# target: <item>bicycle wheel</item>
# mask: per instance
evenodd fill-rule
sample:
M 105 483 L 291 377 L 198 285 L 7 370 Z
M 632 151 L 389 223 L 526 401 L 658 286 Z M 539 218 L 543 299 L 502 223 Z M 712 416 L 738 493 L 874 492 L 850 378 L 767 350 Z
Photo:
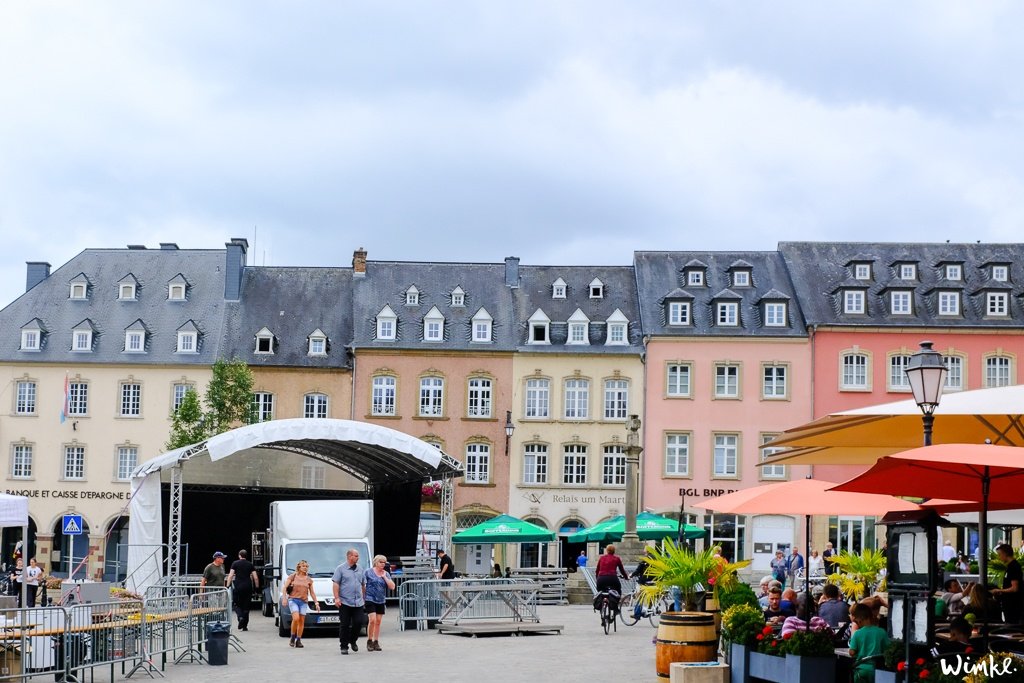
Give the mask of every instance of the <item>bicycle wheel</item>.
M 631 593 L 623 596 L 619 604 L 619 617 L 624 624 L 628 626 L 635 625 L 639 620 L 640 616 L 635 614 L 636 598 Z
M 609 625 L 614 621 L 614 617 L 611 613 L 611 609 L 607 600 L 602 603 L 601 612 L 601 618 L 603 630 L 606 635 L 609 633 Z
M 652 607 L 646 614 L 652 626 L 656 628 L 659 624 L 661 614 L 671 610 L 672 604 L 665 596 L 662 596 L 657 599 Z

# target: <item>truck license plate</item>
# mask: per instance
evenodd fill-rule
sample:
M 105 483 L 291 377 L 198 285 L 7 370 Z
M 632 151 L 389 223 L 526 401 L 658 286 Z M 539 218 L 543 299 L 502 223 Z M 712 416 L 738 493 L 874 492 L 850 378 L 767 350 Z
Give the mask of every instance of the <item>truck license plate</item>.
M 339 615 L 321 615 L 317 621 L 318 624 L 331 623 L 339 623 Z

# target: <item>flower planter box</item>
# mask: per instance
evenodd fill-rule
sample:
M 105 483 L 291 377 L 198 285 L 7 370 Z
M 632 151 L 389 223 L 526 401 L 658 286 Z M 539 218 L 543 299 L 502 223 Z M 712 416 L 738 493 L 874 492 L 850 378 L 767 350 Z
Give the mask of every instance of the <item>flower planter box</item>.
M 835 680 L 836 663 L 834 658 L 824 657 L 806 657 L 791 655 L 780 657 L 753 652 L 749 652 L 749 667 L 742 673 L 737 663 L 738 654 L 734 649 L 731 683 L 745 683 L 750 680 L 762 680 L 777 683 L 818 683 Z
M 730 666 L 730 683 L 748 683 L 750 678 L 749 673 L 749 669 L 751 649 L 745 646 L 737 644 L 730 644 L 728 662 Z
M 757 679 L 769 681 L 776 683 L 785 683 L 787 680 L 787 666 L 786 658 L 754 652 L 751 652 L 749 662 L 749 677 L 752 679 Z
M 875 669 L 875 683 L 897 683 L 897 672 Z

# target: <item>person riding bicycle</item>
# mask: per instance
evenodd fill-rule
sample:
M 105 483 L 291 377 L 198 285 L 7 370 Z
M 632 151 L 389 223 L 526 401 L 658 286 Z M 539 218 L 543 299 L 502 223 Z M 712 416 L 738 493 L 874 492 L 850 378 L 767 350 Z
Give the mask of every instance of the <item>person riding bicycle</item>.
M 629 577 L 636 580 L 636 585 L 646 585 L 652 583 L 652 579 L 648 573 L 650 554 L 646 553 L 639 561 L 636 567 Z M 633 609 L 634 617 L 639 620 L 643 614 L 643 606 L 639 600 L 636 600 Z
M 596 587 L 599 593 L 609 590 L 615 591 L 614 605 L 617 612 L 618 606 L 618 600 L 622 592 L 619 576 L 625 579 L 629 578 L 620 558 L 615 555 L 615 546 L 610 544 L 605 547 L 605 553 L 598 560 L 596 568 Z

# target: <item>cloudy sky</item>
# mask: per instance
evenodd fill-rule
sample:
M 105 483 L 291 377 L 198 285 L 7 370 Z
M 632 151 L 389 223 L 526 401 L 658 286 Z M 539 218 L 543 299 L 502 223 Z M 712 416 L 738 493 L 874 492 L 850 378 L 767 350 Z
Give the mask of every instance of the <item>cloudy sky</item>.
M 176 242 L 182 247 L 220 247 L 232 236 L 248 237 L 255 262 L 273 265 L 349 265 L 353 248 L 364 245 L 373 259 L 498 261 L 511 254 L 531 263 L 626 264 L 636 249 L 772 249 L 779 240 L 1024 241 L 1024 76 L 1023 5 L 1010 2 L 817 3 L 536 1 L 333 1 L 97 2 L 4 2 L 0 8 L 0 306 L 22 293 L 25 260 L 45 260 L 57 267 L 83 248 Z

